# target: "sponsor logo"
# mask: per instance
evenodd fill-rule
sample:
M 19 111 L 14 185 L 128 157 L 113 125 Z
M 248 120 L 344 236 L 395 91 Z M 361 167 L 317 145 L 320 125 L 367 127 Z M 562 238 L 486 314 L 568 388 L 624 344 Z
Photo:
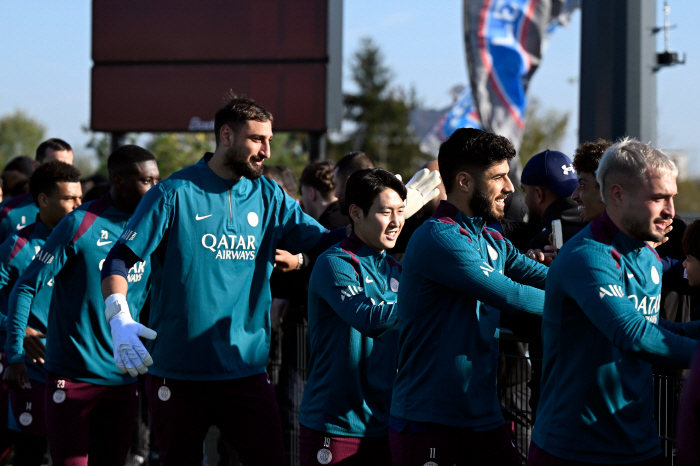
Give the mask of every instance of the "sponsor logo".
M 228 235 L 223 235 L 219 238 L 212 234 L 206 234 L 201 238 L 201 243 L 204 248 L 216 253 L 215 259 L 234 260 L 254 260 L 256 255 L 255 236 L 251 235 L 246 236 Z
M 195 221 L 199 221 L 210 217 L 214 214 L 210 214 L 205 216 L 200 216 L 198 213 L 195 218 L 197 220 Z
M 17 230 L 20 230 L 27 226 L 26 221 L 26 216 L 22 216 L 21 219 L 21 223 L 18 223 L 16 227 Z
M 629 274 L 628 272 L 627 277 L 630 279 L 634 278 L 634 274 L 630 273 Z
M 109 244 L 110 244 L 114 241 L 109 240 L 108 242 L 108 232 L 107 230 L 101 230 L 101 236 L 99 240 L 97 242 L 97 246 L 103 246 Z
M 627 297 L 633 302 L 635 309 L 643 315 L 649 321 L 653 323 L 658 323 L 658 318 L 660 307 L 660 295 L 652 297 L 643 296 L 641 300 L 635 295 L 631 295 Z
M 571 165 L 562 165 L 561 168 L 564 175 L 568 175 L 570 173 L 574 173 L 575 171 L 574 167 Z
M 368 277 L 366 277 L 365 280 L 366 283 L 373 283 L 374 281 Z
M 325 448 L 321 448 L 317 453 L 317 459 L 319 463 L 324 465 L 329 464 L 332 460 L 332 453 L 329 449 Z
M 163 386 L 158 389 L 157 395 L 158 393 L 158 398 L 162 401 L 167 401 L 169 400 L 171 396 L 171 392 L 169 388 L 165 386 Z
M 58 404 L 64 402 L 66 398 L 66 394 L 64 390 L 59 389 L 54 392 L 52 397 L 54 402 Z
M 54 256 L 42 250 L 41 250 L 35 255 L 35 259 L 37 259 L 43 263 L 48 265 L 52 263 L 55 258 Z
M 480 267 L 485 275 L 488 277 L 490 272 L 491 273 L 495 271 L 495 269 L 494 268 L 485 262 Z
M 609 285 L 608 289 L 601 287 L 599 289 L 600 292 L 599 295 L 602 300 L 606 296 L 620 297 L 624 297 L 624 293 L 621 286 L 617 285 Z
M 496 250 L 490 245 L 487 245 L 487 250 L 490 258 L 495 261 L 496 260 L 498 259 L 498 254 Z
M 395 278 L 392 277 L 390 280 L 390 289 L 394 292 L 398 292 L 399 286 L 399 281 Z
M 250 226 L 255 227 L 258 225 L 259 221 L 258 215 L 254 212 L 250 212 L 247 216 L 247 220 Z
M 17 224 L 16 229 L 19 230 L 20 230 L 27 226 L 28 225 L 25 225 Z
M 51 279 L 47 282 L 47 286 L 48 286 L 52 287 L 54 283 L 54 279 L 53 278 Z
M 28 426 L 32 423 L 33 419 L 31 413 L 25 412 L 19 416 L 19 423 L 23 426 Z

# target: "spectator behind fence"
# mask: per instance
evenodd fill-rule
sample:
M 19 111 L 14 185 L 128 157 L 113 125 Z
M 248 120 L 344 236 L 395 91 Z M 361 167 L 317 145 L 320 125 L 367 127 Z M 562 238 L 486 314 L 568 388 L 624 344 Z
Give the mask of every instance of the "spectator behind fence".
M 406 249 L 398 300 L 399 324 L 399 368 L 393 390 L 389 433 L 394 466 L 430 463 L 445 464 L 494 464 L 521 465 L 520 459 L 502 415 L 496 391 L 496 369 L 498 353 L 500 311 L 541 313 L 544 299 L 543 287 L 548 269 L 521 254 L 499 233 L 484 226 L 503 219 L 505 199 L 514 189 L 508 177 L 510 159 L 515 156 L 515 149 L 506 138 L 472 128 L 456 130 L 440 147 L 438 162 L 447 195 L 431 218 L 416 230 Z
M 335 195 L 338 200 L 343 215 L 348 215 L 348 207 L 345 201 L 345 189 L 348 178 L 355 172 L 362 169 L 375 168 L 375 164 L 369 156 L 363 152 L 359 151 L 354 151 L 347 154 L 340 159 L 336 164 L 333 171 L 333 183 L 335 187 Z
M 674 214 L 673 198 L 676 194 L 677 169 L 674 163 L 659 150 L 634 140 L 625 139 L 608 148 L 600 162 L 596 176 L 606 207 L 602 216 L 593 221 L 563 247 L 551 266 L 547 281 L 542 330 L 544 352 L 542 390 L 529 456 L 529 466 L 571 465 L 583 463 L 653 465 L 665 465 L 653 416 L 654 398 L 652 363 L 681 367 L 688 367 L 697 343 L 698 323 L 678 324 L 659 319 L 662 265 L 655 252 L 645 241 L 661 242 Z
M 327 161 L 312 162 L 304 168 L 299 181 L 300 186 L 301 204 L 305 212 L 313 217 L 326 228 L 335 229 L 349 224 L 349 218 L 340 212 L 340 205 L 335 193 L 335 186 L 333 181 L 334 165 L 332 161 Z
M 523 168 L 521 180 L 529 215 L 529 223 L 533 228 L 534 236 L 528 244 L 528 249 L 538 249 L 544 251 L 545 247 L 550 244 L 549 237 L 552 232 L 551 224 L 554 219 L 561 220 L 563 238 L 565 242 L 580 231 L 583 225 L 579 216 L 576 203 L 570 198 L 577 185 L 576 173 L 568 156 L 558 151 L 547 150 L 532 157 Z

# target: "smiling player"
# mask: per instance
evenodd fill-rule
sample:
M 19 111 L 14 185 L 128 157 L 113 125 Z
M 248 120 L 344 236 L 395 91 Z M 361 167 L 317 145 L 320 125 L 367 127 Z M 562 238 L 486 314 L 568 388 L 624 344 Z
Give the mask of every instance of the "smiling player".
M 355 172 L 347 181 L 346 198 L 353 227 L 353 234 L 321 255 L 314 266 L 309 286 L 309 330 L 310 352 L 309 374 L 300 411 L 300 462 L 301 466 L 334 464 L 391 465 L 391 458 L 388 437 L 388 421 L 392 386 L 396 373 L 398 338 L 395 304 L 399 287 L 401 266 L 384 251 L 394 246 L 403 226 L 406 188 L 393 174 L 381 169 L 366 169 Z
M 673 199 L 676 194 L 677 167 L 666 155 L 651 146 L 632 140 L 623 140 L 607 149 L 599 163 L 596 176 L 605 205 L 605 212 L 565 244 L 552 264 L 547 280 L 542 330 L 544 353 L 541 397 L 531 444 L 528 464 L 536 466 L 556 466 L 596 464 L 665 465 L 653 414 L 654 402 L 652 363 L 687 368 L 697 344 L 699 322 L 671 323 L 659 318 L 662 265 L 656 253 L 646 241 L 661 242 L 674 215 Z
M 497 232 L 484 226 L 504 218 L 505 198 L 515 190 L 508 177 L 508 161 L 515 156 L 515 149 L 505 137 L 470 128 L 457 130 L 440 147 L 438 161 L 447 196 L 430 219 L 417 229 L 410 240 L 404 257 L 402 279 L 398 300 L 399 336 L 399 367 L 393 391 L 389 434 L 394 466 L 433 464 L 493 464 L 520 465 L 520 459 L 504 423 L 496 390 L 496 371 L 499 348 L 498 330 L 501 310 L 540 314 L 544 298 L 542 289 L 548 268 L 525 257 Z

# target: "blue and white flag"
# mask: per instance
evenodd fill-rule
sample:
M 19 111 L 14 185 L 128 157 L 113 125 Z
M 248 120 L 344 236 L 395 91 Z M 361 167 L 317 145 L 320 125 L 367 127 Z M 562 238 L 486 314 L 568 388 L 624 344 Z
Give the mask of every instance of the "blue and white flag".
M 467 61 L 474 104 L 483 128 L 506 137 L 518 148 L 525 128 L 526 94 L 527 84 L 540 62 L 546 40 L 557 24 L 565 24 L 578 4 L 578 0 L 464 0 L 464 25 Z

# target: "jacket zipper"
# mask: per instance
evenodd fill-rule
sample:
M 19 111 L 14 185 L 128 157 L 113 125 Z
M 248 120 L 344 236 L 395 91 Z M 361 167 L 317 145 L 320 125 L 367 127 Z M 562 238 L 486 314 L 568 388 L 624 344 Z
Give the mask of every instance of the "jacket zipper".
M 230 221 L 232 221 L 232 209 L 231 198 L 231 194 L 232 188 L 230 188 L 228 195 L 229 208 L 230 214 Z

